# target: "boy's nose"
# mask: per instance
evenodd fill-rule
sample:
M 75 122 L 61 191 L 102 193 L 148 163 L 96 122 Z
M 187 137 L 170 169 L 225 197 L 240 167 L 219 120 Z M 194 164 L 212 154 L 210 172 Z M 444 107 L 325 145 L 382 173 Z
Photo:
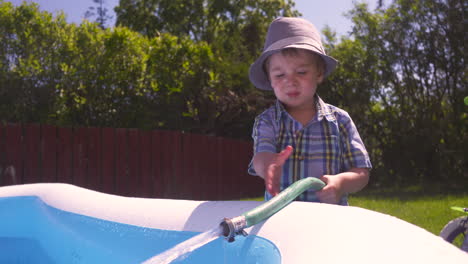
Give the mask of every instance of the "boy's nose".
M 288 75 L 287 77 L 286 75 L 285 82 L 286 84 L 291 85 L 295 85 L 296 83 L 296 78 L 292 75 Z

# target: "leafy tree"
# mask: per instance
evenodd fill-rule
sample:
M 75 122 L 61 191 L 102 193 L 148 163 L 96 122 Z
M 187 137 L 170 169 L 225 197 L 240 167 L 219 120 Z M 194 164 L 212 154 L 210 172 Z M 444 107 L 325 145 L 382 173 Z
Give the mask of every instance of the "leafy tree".
M 60 63 L 55 59 L 60 57 L 61 37 L 67 34 L 68 26 L 62 13 L 55 18 L 49 13 L 40 13 L 37 4 L 23 4 L 16 8 L 10 2 L 0 2 L 0 104 L 1 120 L 5 121 L 38 122 L 46 121 L 53 111 L 55 102 L 55 87 L 58 83 L 57 72 Z
M 108 19 L 109 21 L 113 17 L 108 14 L 108 10 L 105 6 L 105 1 L 103 0 L 92 0 L 94 1 L 92 2 L 96 4 L 96 7 L 92 6 L 91 5 L 85 13 L 85 18 L 90 18 L 94 16 L 96 16 L 96 18 L 95 22 L 98 23 L 99 27 L 105 30 Z
M 162 33 L 168 33 L 178 37 L 188 37 L 196 42 L 201 41 L 208 43 L 212 49 L 215 56 L 219 62 L 218 67 L 228 74 L 223 74 L 223 83 L 224 89 L 228 88 L 239 96 L 251 87 L 247 78 L 247 68 L 253 60 L 262 50 L 265 33 L 270 22 L 278 16 L 296 16 L 301 14 L 294 10 L 294 2 L 290 0 L 264 0 L 260 1 L 256 0 L 206 0 L 202 1 L 196 0 L 187 1 L 183 0 L 121 0 L 115 10 L 117 17 L 116 25 L 124 26 L 150 37 L 157 36 Z
M 183 115 L 187 118 L 191 118 L 193 122 L 192 130 L 198 132 L 239 137 L 250 137 L 252 123 L 256 114 L 271 101 L 259 99 L 260 91 L 253 88 L 248 79 L 248 69 L 253 60 L 262 50 L 264 37 L 269 23 L 278 16 L 296 16 L 300 14 L 293 9 L 295 3 L 290 0 L 258 1 L 250 0 L 242 1 L 226 0 L 222 1 L 216 0 L 195 1 L 177 0 L 121 0 L 119 4 L 115 9 L 117 16 L 117 26 L 124 26 L 150 37 L 154 37 L 166 33 L 182 38 L 188 38 L 198 43 L 204 42 L 211 48 L 214 60 L 206 67 L 212 70 L 214 79 L 208 87 L 192 87 L 203 83 L 203 79 L 192 79 L 190 83 L 184 87 L 187 91 L 200 90 L 204 91 L 201 96 L 179 97 L 185 101 L 178 104 L 188 104 L 191 110 Z
M 298 11 L 293 11 L 294 2 L 290 0 L 259 1 L 249 0 L 169 0 L 120 0 L 119 4 L 115 9 L 117 16 L 117 25 L 128 27 L 147 36 L 152 37 L 156 36 L 160 33 L 168 33 L 178 36 L 187 35 L 197 41 L 206 41 L 210 44 L 218 34 L 225 36 L 234 31 L 241 30 L 256 23 L 261 22 L 260 26 L 265 26 L 274 18 L 278 16 L 292 16 L 299 15 Z M 254 34 L 249 37 L 256 37 Z
M 327 89 L 334 92 L 333 100 L 349 109 L 363 127 L 364 139 L 369 141 L 379 183 L 422 184 L 430 182 L 447 183 L 457 179 L 466 179 L 467 119 L 462 100 L 466 90 L 466 74 L 464 49 L 463 10 L 467 10 L 464 1 L 448 1 L 436 0 L 418 1 L 396 0 L 386 9 L 378 9 L 372 14 L 364 4 L 359 4 L 349 13 L 353 23 L 352 39 L 345 39 L 338 43 L 329 43 L 333 46 L 332 55 L 341 60 L 341 68 L 326 85 Z
M 117 27 L 112 30 L 101 30 L 96 23 L 83 22 L 80 26 L 66 23 L 63 15 L 55 18 L 48 12 L 40 12 L 36 4 L 24 4 L 15 8 L 9 3 L 1 3 L 0 8 L 2 40 L 0 57 L 2 70 L 0 74 L 1 122 L 37 122 L 61 125 L 73 125 L 176 129 L 207 134 L 236 136 L 242 133 L 248 137 L 254 111 L 245 107 L 246 103 L 254 105 L 254 98 L 247 99 L 224 89 L 222 66 L 228 64 L 220 63 L 207 42 L 197 42 L 186 36 L 177 37 L 165 32 L 154 38 L 149 38 L 123 27 Z M 249 122 L 239 123 L 237 118 L 243 118 Z

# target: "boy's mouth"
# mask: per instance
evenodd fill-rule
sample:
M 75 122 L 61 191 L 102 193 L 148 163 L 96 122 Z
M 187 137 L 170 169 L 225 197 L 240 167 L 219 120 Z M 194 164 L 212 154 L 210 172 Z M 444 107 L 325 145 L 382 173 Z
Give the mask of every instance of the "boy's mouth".
M 299 96 L 301 94 L 297 91 L 293 91 L 295 92 L 288 92 L 285 94 L 289 97 L 290 97 L 294 98 Z

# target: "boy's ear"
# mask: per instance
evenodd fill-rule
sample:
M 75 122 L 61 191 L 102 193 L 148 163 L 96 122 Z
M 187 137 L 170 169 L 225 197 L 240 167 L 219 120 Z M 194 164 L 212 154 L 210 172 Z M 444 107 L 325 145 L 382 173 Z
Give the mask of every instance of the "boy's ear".
M 320 85 L 324 80 L 324 70 L 318 72 L 317 80 Z

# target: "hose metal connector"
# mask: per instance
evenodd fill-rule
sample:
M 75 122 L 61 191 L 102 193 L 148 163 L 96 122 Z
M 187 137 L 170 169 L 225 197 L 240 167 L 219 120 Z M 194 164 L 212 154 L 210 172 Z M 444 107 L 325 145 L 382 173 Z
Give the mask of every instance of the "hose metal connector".
M 247 225 L 246 221 L 245 216 L 241 216 L 235 217 L 231 219 L 229 218 L 224 218 L 222 222 L 220 224 L 222 228 L 222 233 L 225 238 L 228 242 L 233 242 L 235 236 L 240 235 L 247 236 L 247 233 L 243 230 L 246 226 Z

